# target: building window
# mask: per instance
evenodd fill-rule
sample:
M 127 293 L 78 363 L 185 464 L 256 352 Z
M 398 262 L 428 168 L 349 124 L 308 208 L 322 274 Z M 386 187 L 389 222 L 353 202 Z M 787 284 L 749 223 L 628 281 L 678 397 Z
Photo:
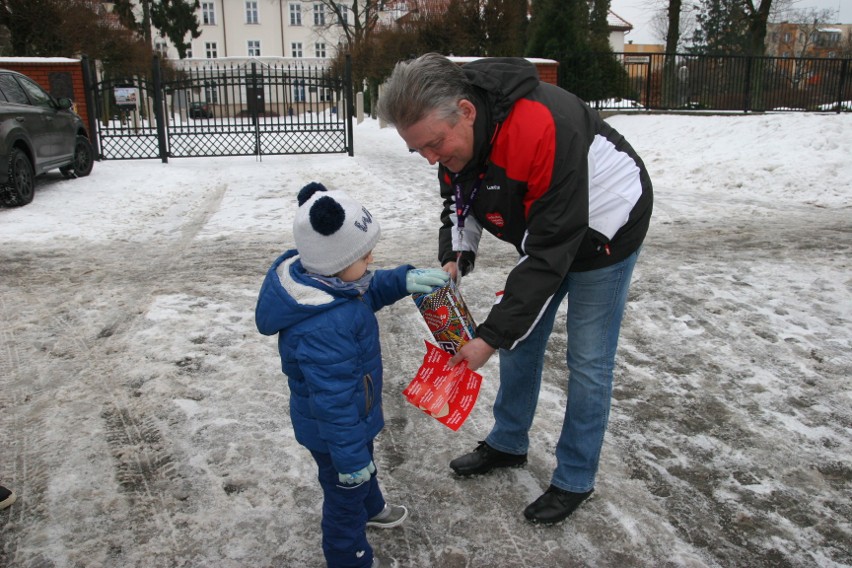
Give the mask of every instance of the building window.
M 189 44 L 186 49 L 185 56 L 186 58 L 191 59 L 193 58 L 192 46 L 193 45 Z
M 783 41 L 785 42 L 783 43 L 790 43 L 792 40 L 792 34 L 789 32 L 785 32 L 783 37 L 784 37 Z
M 214 59 L 218 57 L 217 44 L 216 42 L 205 42 L 205 53 L 207 59 Z
M 204 83 L 206 84 L 204 88 L 205 94 L 205 101 L 212 103 L 218 103 L 218 94 L 217 83 L 210 81 Z
M 168 46 L 166 42 L 162 40 L 157 40 L 154 47 L 155 51 L 163 58 L 167 57 L 168 50 Z
M 321 42 L 315 43 L 315 57 L 320 58 L 326 58 L 326 44 Z
M 291 42 L 291 57 L 296 58 L 303 58 L 303 46 L 301 42 Z
M 314 20 L 314 26 L 324 26 L 326 22 L 325 16 L 326 10 L 325 5 L 321 4 L 314 4 L 313 8 Z
M 247 40 L 247 52 L 249 57 L 260 57 L 261 53 L 260 40 Z
M 202 23 L 205 25 L 215 25 L 215 4 L 212 2 L 202 2 Z
M 258 5 L 257 1 L 251 0 L 245 2 L 246 24 L 258 24 L 259 20 L 258 15 Z
M 290 23 L 291 26 L 302 26 L 301 11 L 301 4 L 289 3 Z
M 350 9 L 346 6 L 342 6 L 341 4 L 340 8 L 340 12 L 342 20 L 343 25 L 348 25 L 349 21 L 348 14 Z
M 293 87 L 293 98 L 295 102 L 306 102 L 306 97 L 305 80 L 297 80 Z

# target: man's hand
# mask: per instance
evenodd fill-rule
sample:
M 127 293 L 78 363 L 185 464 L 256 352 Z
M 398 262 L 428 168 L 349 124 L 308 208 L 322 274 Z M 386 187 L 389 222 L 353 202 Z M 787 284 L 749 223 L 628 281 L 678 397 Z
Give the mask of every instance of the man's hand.
M 446 262 L 442 267 L 442 269 L 449 274 L 451 279 L 456 282 L 458 282 L 458 269 L 456 261 Z
M 496 350 L 480 338 L 476 338 L 465 344 L 448 362 L 448 367 L 453 367 L 463 361 L 467 361 L 468 368 L 475 371 L 484 365 L 490 357 Z

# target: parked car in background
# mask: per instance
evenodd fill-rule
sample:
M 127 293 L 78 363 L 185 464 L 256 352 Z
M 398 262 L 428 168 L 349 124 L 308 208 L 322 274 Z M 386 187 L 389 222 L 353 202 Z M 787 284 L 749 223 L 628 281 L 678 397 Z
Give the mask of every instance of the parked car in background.
M 94 154 L 87 131 L 80 117 L 71 110 L 72 102 L 66 98 L 56 99 L 43 90 L 37 83 L 22 74 L 12 71 L 0 69 L 0 204 L 7 206 L 21 206 L 30 203 L 34 196 L 36 177 L 52 169 L 58 168 L 65 177 L 72 178 L 90 175 L 93 167 Z
M 189 112 L 189 118 L 214 118 L 214 113 L 212 107 L 210 107 L 208 103 L 204 102 L 195 101 L 190 103 Z

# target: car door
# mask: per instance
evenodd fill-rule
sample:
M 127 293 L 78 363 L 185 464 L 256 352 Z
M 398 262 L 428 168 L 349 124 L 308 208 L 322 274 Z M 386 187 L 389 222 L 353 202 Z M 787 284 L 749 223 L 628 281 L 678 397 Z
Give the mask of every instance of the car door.
M 76 139 L 75 132 L 76 127 L 73 114 L 65 110 L 60 110 L 53 98 L 36 83 L 26 77 L 18 75 L 17 79 L 26 93 L 32 105 L 39 109 L 44 128 L 47 142 L 45 169 L 68 163 L 73 157 Z
M 7 100 L 8 120 L 14 123 L 8 127 L 11 137 L 25 140 L 32 149 L 34 156 L 34 167 L 38 173 L 43 162 L 48 159 L 47 147 L 50 143 L 42 116 L 42 112 L 31 104 L 29 98 L 24 90 L 11 73 L 0 73 L 0 89 Z

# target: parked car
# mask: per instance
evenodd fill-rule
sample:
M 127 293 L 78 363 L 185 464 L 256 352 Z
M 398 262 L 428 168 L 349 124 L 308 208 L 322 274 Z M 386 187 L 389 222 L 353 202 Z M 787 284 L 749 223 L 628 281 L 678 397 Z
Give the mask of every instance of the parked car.
M 67 98 L 56 99 L 43 90 L 37 83 L 22 74 L 12 71 L 0 69 L 0 204 L 7 206 L 21 206 L 30 203 L 34 197 L 35 177 L 57 167 L 66 178 L 82 177 L 90 174 L 93 168 L 94 154 L 86 129 L 80 117 L 71 110 L 72 102 Z
M 214 113 L 212 107 L 210 107 L 208 103 L 195 101 L 190 103 L 189 112 L 189 118 L 214 118 Z

